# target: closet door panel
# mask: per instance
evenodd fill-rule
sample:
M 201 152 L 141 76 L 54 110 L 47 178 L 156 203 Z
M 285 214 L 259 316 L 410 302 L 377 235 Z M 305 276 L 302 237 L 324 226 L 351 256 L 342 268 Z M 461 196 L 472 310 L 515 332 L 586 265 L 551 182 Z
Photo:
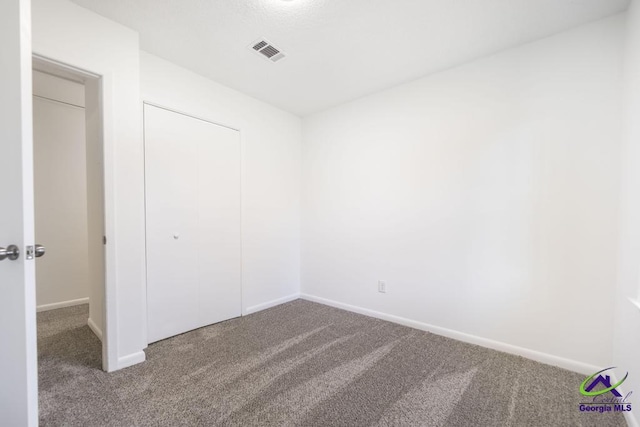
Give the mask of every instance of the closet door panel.
M 199 145 L 198 167 L 199 175 L 199 187 L 200 237 L 198 254 L 200 258 L 200 321 L 205 325 L 240 316 L 241 312 L 241 261 L 240 234 L 241 230 L 240 169 L 240 147 L 239 132 L 219 126 L 212 129 L 214 140 L 201 141 Z
M 190 125 L 183 117 L 159 108 L 145 106 L 145 156 L 147 255 L 148 339 L 152 342 L 198 327 L 197 301 L 198 297 L 198 260 L 196 247 L 198 240 L 198 207 L 197 170 L 194 164 L 197 158 L 197 144 L 193 142 L 193 131 Z
M 146 195 L 147 211 L 147 268 L 148 338 L 152 342 L 241 315 L 241 196 L 240 137 L 237 131 L 188 116 L 145 104 Z

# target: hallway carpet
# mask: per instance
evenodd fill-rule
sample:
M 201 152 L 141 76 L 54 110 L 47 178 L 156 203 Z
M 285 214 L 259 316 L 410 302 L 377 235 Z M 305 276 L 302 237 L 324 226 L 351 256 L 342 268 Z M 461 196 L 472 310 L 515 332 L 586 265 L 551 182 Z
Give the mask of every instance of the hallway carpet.
M 40 421 L 42 426 L 515 426 L 622 426 L 626 423 L 620 413 L 581 413 L 577 407 L 582 399 L 577 389 L 585 376 L 514 356 L 311 302 L 297 300 L 252 315 L 216 324 L 150 345 L 146 350 L 147 362 L 110 374 L 100 371 L 101 344 L 87 326 L 88 306 L 77 306 L 38 314 Z

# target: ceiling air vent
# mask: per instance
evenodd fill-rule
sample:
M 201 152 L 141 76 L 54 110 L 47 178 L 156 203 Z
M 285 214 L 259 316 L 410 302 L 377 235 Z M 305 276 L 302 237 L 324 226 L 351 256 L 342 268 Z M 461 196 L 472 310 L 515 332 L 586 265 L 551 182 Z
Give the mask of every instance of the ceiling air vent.
M 282 59 L 285 58 L 285 54 L 278 48 L 274 46 L 269 42 L 264 39 L 260 39 L 251 44 L 250 48 L 254 51 L 272 62 L 277 62 Z

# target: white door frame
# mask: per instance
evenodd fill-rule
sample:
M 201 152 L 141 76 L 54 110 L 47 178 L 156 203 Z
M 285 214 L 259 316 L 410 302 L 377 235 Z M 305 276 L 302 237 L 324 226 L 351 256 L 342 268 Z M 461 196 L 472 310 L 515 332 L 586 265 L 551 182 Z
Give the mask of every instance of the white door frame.
M 105 258 L 104 303 L 103 310 L 104 316 L 102 320 L 102 368 L 108 372 L 118 369 L 117 332 L 116 268 L 115 263 L 115 246 L 111 237 L 114 233 L 114 209 L 115 203 L 113 177 L 114 173 L 114 157 L 112 153 L 112 144 L 108 144 L 110 136 L 104 124 L 105 104 L 105 81 L 109 76 L 64 63 L 33 52 L 33 61 L 41 67 L 46 67 L 48 71 L 52 69 L 64 73 L 80 77 L 87 80 L 98 80 L 102 125 L 100 130 L 103 150 L 104 214 L 105 236 L 107 236 L 107 243 L 105 247 Z

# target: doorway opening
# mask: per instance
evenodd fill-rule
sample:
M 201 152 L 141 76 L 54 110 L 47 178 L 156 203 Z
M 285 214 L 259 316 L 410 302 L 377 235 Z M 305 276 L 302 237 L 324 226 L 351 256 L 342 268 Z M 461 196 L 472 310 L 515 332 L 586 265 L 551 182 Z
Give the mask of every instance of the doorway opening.
M 46 376 L 47 358 L 63 358 L 70 367 L 97 369 L 106 369 L 105 262 L 105 228 L 104 155 L 102 131 L 101 80 L 99 76 L 33 56 L 33 130 L 35 225 L 35 240 L 44 246 L 46 255 L 36 261 L 36 286 L 39 374 Z

